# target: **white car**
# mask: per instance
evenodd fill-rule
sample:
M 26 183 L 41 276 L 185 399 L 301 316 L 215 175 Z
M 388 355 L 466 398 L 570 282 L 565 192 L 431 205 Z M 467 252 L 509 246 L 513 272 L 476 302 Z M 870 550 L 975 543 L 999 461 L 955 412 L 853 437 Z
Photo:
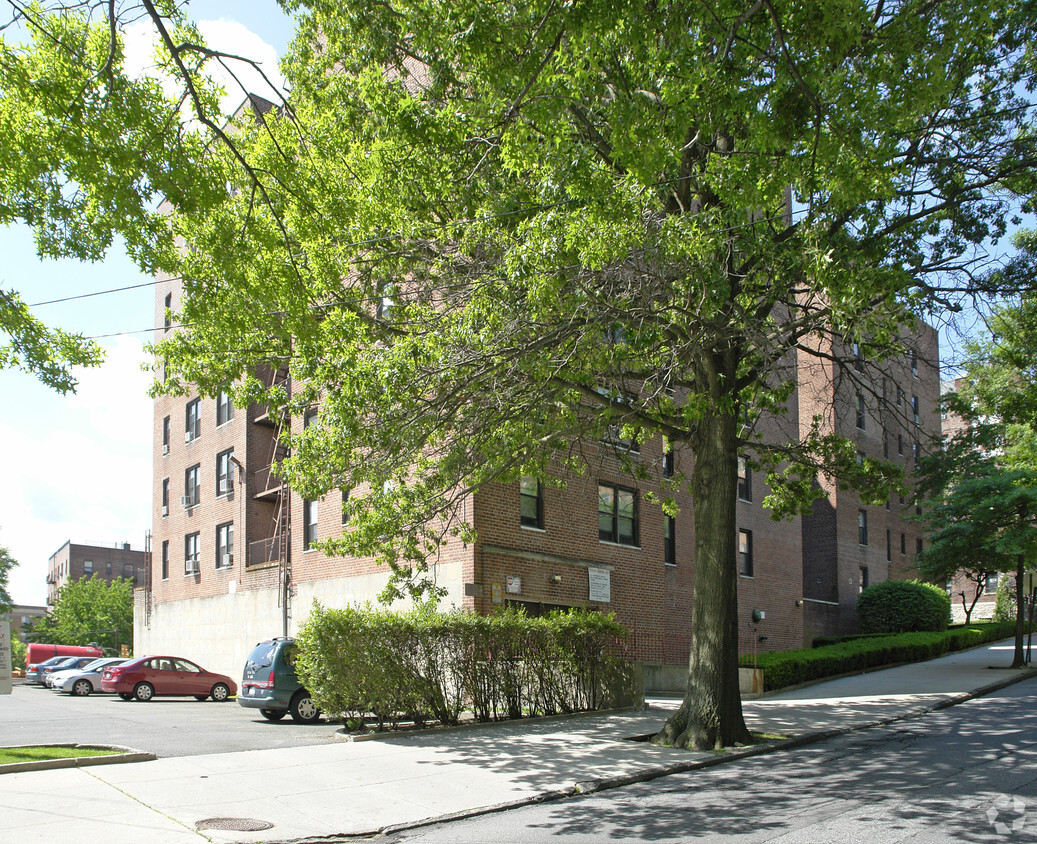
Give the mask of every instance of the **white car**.
M 109 657 L 97 659 L 77 669 L 55 672 L 51 675 L 49 684 L 54 691 L 65 692 L 79 696 L 84 696 L 100 690 L 100 674 L 105 667 L 121 664 L 126 659 Z

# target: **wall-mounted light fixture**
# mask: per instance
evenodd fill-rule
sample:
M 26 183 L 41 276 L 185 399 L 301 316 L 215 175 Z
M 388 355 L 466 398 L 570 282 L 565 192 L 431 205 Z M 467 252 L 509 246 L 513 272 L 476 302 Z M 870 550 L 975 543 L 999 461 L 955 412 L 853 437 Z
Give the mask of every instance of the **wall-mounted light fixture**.
M 557 585 L 561 583 L 562 579 L 561 575 L 557 574 L 551 574 L 548 578 L 549 583 Z

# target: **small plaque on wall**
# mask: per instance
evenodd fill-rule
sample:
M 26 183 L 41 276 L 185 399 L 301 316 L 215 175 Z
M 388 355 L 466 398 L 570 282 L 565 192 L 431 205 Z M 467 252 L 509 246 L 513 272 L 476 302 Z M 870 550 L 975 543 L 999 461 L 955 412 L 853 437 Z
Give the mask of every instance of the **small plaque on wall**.
M 510 594 L 521 594 L 521 576 L 509 575 L 506 578 L 506 591 Z
M 503 584 L 500 582 L 491 582 L 491 599 L 493 604 L 499 604 L 503 602 Z
M 592 602 L 603 603 L 609 603 L 611 599 L 610 576 L 610 570 L 598 568 L 588 568 L 588 577 L 589 589 L 588 600 Z

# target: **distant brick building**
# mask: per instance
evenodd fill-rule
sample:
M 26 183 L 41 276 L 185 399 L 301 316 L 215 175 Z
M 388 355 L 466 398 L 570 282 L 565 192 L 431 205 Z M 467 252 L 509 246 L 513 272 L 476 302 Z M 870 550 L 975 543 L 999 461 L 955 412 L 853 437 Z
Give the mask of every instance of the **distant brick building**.
M 129 543 L 120 543 L 111 545 L 79 544 L 68 541 L 49 558 L 47 582 L 48 588 L 47 606 L 53 606 L 57 592 L 66 584 L 91 576 L 110 582 L 118 578 L 129 578 L 137 585 L 148 571 L 148 555 L 145 550 L 133 549 Z
M 135 643 L 140 651 L 170 650 L 198 660 L 208 668 L 236 675 L 249 648 L 263 637 L 296 632 L 315 599 L 330 607 L 374 600 L 389 574 L 372 559 L 329 558 L 311 547 L 314 541 L 338 535 L 344 527 L 341 492 L 310 502 L 274 479 L 270 467 L 283 457 L 282 434 L 303 429 L 307 418 L 275 419 L 261 406 L 235 409 L 227 396 L 212 399 L 186 396 L 155 399 L 152 567 L 136 594 Z M 432 569 L 448 603 L 486 613 L 507 602 L 537 613 L 556 607 L 590 607 L 610 611 L 633 631 L 637 656 L 648 664 L 647 683 L 657 688 L 678 681 L 687 668 L 694 575 L 692 509 L 687 492 L 676 494 L 680 514 L 671 520 L 646 499 L 672 467 L 688 469 L 692 455 L 679 449 L 667 458 L 660 437 L 629 448 L 628 457 L 649 469 L 649 480 L 633 480 L 621 467 L 611 445 L 586 446 L 591 471 L 559 488 L 534 481 L 486 487 L 462 502 L 466 516 L 479 535 L 472 544 L 451 537 Z M 904 521 L 914 502 L 893 500 L 884 507 L 865 506 L 851 493 L 821 485 L 814 515 L 775 522 L 761 504 L 768 491 L 762 478 L 740 464 L 737 510 L 740 651 L 797 648 L 818 635 L 855 630 L 854 603 L 862 584 L 904 575 L 922 539 L 917 527 Z M 799 368 L 799 388 L 788 401 L 788 416 L 772 420 L 763 435 L 775 442 L 795 441 L 818 413 L 832 429 L 854 438 L 863 455 L 903 461 L 908 473 L 927 433 L 938 431 L 936 334 L 923 325 L 909 355 L 883 377 L 815 368 L 808 358 L 788 364 Z M 178 307 L 182 287 L 177 279 L 160 278 L 156 288 L 156 339 L 170 331 L 166 313 Z M 259 376 L 290 387 L 286 373 L 266 372 Z M 754 608 L 765 617 L 753 623 Z

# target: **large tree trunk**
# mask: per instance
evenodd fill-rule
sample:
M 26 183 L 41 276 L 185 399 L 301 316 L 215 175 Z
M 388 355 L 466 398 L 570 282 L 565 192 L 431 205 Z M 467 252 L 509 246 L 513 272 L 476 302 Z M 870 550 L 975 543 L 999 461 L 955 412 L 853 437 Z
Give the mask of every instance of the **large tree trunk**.
M 735 416 L 720 414 L 697 425 L 695 440 L 689 443 L 695 452 L 691 483 L 695 530 L 695 560 L 692 629 L 687 690 L 681 706 L 655 738 L 655 743 L 698 750 L 709 750 L 751 741 L 742 713 L 739 691 L 737 658 L 738 650 L 736 527 L 737 441 Z
M 1017 559 L 1017 569 L 1015 578 L 1016 604 L 1015 647 L 1012 668 L 1025 668 L 1024 636 L 1025 620 L 1025 607 L 1023 597 L 1023 583 L 1025 571 L 1025 559 L 1023 554 L 1018 554 Z

